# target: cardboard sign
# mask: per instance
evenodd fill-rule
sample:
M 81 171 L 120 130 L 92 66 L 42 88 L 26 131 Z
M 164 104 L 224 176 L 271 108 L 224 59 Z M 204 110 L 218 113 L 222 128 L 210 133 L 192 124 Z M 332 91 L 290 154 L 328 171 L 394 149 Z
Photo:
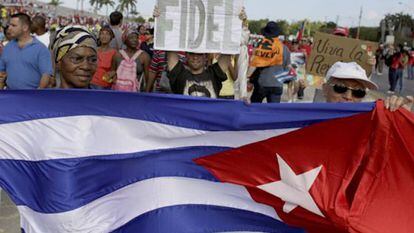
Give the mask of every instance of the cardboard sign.
M 357 62 L 364 69 L 369 77 L 372 72 L 372 64 L 369 63 L 370 58 L 374 56 L 375 52 L 378 47 L 377 43 L 342 37 L 317 32 L 314 37 L 314 42 L 310 58 L 307 64 L 306 69 L 309 74 L 318 75 L 324 77 L 331 66 L 337 61 L 348 62 Z
M 242 29 L 242 23 L 239 17 L 243 4 L 243 0 L 158 0 L 158 5 L 161 15 L 156 18 L 154 48 L 159 50 L 176 51 L 184 51 L 202 53 L 211 53 L 238 54 L 240 49 L 240 44 Z

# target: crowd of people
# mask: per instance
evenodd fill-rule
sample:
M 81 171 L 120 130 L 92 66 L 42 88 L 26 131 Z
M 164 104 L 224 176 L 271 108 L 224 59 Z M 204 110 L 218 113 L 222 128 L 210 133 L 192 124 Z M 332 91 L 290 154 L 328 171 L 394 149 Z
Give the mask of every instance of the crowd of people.
M 91 25 L 100 25 L 92 28 L 78 25 L 80 22 L 60 20 L 55 32 L 50 30 L 50 19 L 42 15 L 31 16 L 25 13 L 16 13 L 9 16 L 8 22 L 3 29 L 4 36 L 0 62 L 0 89 L 81 88 L 120 91 L 170 93 L 215 98 L 234 99 L 234 83 L 237 78 L 237 56 L 218 54 L 161 51 L 153 49 L 154 30 L 142 25 L 129 25 L 125 28 L 122 12 L 115 11 L 110 14 L 108 23 L 91 21 Z M 269 22 L 262 30 L 261 36 L 250 37 L 249 52 L 250 57 L 248 73 L 250 88 L 253 90 L 249 102 L 262 103 L 265 98 L 268 103 L 280 103 L 284 85 L 288 86 L 288 97 L 293 101 L 296 94 L 299 99 L 303 98 L 306 81 L 296 79 L 295 64 L 291 63 L 292 54 L 306 62 L 311 52 L 312 40 L 308 38 L 290 41 L 280 39 L 280 28 L 276 22 Z M 368 78 L 365 71 L 356 62 L 347 63 L 337 62 L 328 72 L 322 89 L 326 100 L 330 102 L 361 102 L 367 94 L 367 89 L 376 89 L 377 85 Z M 376 68 L 380 74 L 384 62 L 390 68 L 390 93 L 394 93 L 397 83 L 402 89 L 402 69 L 409 69 L 409 79 L 413 79 L 413 53 L 400 45 L 395 51 L 391 46 L 377 52 Z M 412 97 L 400 97 L 394 96 L 387 100 L 392 106 L 412 103 Z M 247 17 L 243 10 L 240 15 L 245 30 L 247 30 Z M 160 14 L 155 9 L 154 18 Z
M 32 18 L 36 16 L 42 16 L 45 20 L 46 26 L 48 30 L 53 32 L 62 27 L 70 24 L 75 25 L 80 25 L 85 26 L 89 30 L 94 32 L 98 32 L 101 26 L 105 23 L 105 17 L 87 15 L 74 11 L 72 14 L 68 13 L 65 15 L 58 15 L 55 10 L 52 6 L 47 4 L 43 5 L 39 5 L 31 3 L 25 4 L 21 3 L 11 4 L 13 6 L 5 6 L 0 4 L 0 21 L 3 28 L 7 27 L 8 22 L 10 17 L 11 16 L 17 13 L 24 13 L 28 15 Z M 2 40 L 0 37 L 0 41 Z
M 403 89 L 403 84 L 405 69 L 406 71 L 408 80 L 414 80 L 414 48 L 403 44 L 399 44 L 396 47 L 392 44 L 387 44 L 385 45 L 381 44 L 376 52 L 376 71 L 378 75 L 382 75 L 385 64 L 389 68 L 388 73 L 389 86 L 390 86 L 388 93 L 393 94 L 397 92 L 401 93 Z

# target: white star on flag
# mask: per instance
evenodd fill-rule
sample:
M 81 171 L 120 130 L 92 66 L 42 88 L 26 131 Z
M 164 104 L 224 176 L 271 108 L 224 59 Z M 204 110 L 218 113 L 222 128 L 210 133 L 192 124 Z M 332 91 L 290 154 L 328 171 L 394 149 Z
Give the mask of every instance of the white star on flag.
M 281 180 L 274 182 L 257 186 L 258 188 L 282 199 L 285 203 L 282 210 L 286 213 L 289 213 L 298 206 L 300 206 L 309 211 L 322 217 L 325 217 L 319 209 L 309 192 L 310 189 L 316 179 L 322 168 L 322 165 L 304 173 L 297 175 L 282 158 L 281 156 L 277 154 L 277 158 L 279 166 Z

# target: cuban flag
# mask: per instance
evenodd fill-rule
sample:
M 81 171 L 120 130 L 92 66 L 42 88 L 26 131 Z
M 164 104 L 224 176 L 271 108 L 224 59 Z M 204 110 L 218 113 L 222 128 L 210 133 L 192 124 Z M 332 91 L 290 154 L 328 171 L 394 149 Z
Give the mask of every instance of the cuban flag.
M 296 39 L 297 41 L 301 41 L 303 37 L 304 32 L 306 23 L 306 20 L 304 20 L 301 24 L 296 36 Z
M 293 68 L 291 68 L 287 70 L 281 70 L 272 75 L 278 82 L 283 83 L 288 82 L 294 80 L 296 80 L 297 76 L 297 73 L 295 69 Z
M 21 226 L 24 232 L 140 232 L 163 233 L 228 232 L 413 232 L 414 195 L 414 119 L 411 113 L 403 110 L 393 113 L 385 111 L 381 103 L 347 104 L 246 104 L 242 102 L 176 96 L 84 91 L 4 91 L 0 96 L 0 185 L 17 205 L 21 219 Z

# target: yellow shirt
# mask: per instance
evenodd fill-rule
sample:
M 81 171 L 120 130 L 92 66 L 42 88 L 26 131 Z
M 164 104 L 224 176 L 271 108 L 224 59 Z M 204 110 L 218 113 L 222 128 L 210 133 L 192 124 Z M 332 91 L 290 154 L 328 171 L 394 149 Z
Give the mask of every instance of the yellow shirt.
M 234 82 L 232 77 L 229 71 L 226 71 L 227 80 L 226 81 L 222 83 L 222 88 L 220 91 L 219 96 L 234 96 Z M 233 55 L 231 58 L 231 63 L 234 68 L 235 63 Z M 217 62 L 217 58 L 214 58 L 213 63 L 215 63 Z
M 227 79 L 226 81 L 222 83 L 222 89 L 220 91 L 219 96 L 234 96 L 234 82 L 231 76 L 230 72 L 226 71 Z
M 7 10 L 4 8 L 2 8 L 1 11 L 1 17 L 4 19 L 8 18 L 7 17 Z

